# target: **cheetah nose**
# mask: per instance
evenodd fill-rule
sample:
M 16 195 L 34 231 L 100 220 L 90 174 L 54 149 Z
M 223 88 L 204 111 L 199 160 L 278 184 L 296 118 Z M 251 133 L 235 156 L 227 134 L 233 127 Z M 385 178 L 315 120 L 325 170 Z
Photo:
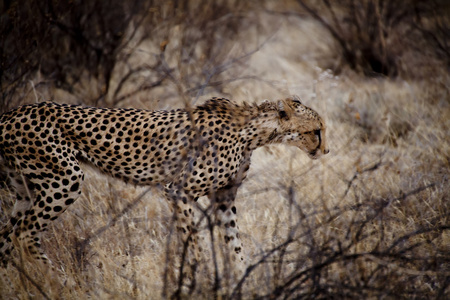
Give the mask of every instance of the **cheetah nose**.
M 323 153 L 326 154 L 330 153 L 329 152 L 329 149 L 324 149 Z

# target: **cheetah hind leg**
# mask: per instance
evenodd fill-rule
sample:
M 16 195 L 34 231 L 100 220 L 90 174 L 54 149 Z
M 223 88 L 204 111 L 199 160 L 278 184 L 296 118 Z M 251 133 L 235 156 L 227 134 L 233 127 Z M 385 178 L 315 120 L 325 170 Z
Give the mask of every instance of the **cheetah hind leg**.
M 0 289 L 3 290 L 5 297 L 13 296 L 14 292 L 13 283 L 10 278 L 10 274 L 7 268 L 8 262 L 13 261 L 9 258 L 14 248 L 14 244 L 18 244 L 18 241 L 16 237 L 17 228 L 23 221 L 25 214 L 31 206 L 34 197 L 33 193 L 34 191 L 32 183 L 24 176 L 15 172 L 15 171 L 2 165 L 0 169 L 1 175 L 5 177 L 7 186 L 14 190 L 16 194 L 16 200 L 10 218 L 0 231 L 0 267 L 3 269 L 0 271 L 2 284 L 0 284 Z
M 5 224 L 0 232 L 0 261 L 2 266 L 6 268 L 7 262 L 7 258 L 14 249 L 14 245 L 13 241 L 17 227 L 22 223 L 26 212 L 28 211 L 32 203 L 34 189 L 32 183 L 24 176 L 9 168 L 3 168 L 2 170 L 8 181 L 8 186 L 15 190 L 16 194 L 16 201 L 12 211 L 11 216 L 7 223 Z
M 6 233 L 10 238 L 6 242 L 16 239 L 22 250 L 27 254 L 26 257 L 36 261 L 41 261 L 46 268 L 50 267 L 54 271 L 53 265 L 41 248 L 41 233 L 46 230 L 52 221 L 56 220 L 61 213 L 81 195 L 81 184 L 83 180 L 83 172 L 76 162 L 72 165 L 65 169 L 60 169 L 57 176 L 47 172 L 34 172 L 33 176 L 25 174 L 22 176 L 28 179 L 20 181 L 12 182 L 16 189 L 18 195 L 18 199 L 24 198 L 25 194 L 25 200 L 18 200 L 14 208 L 10 222 L 13 226 L 13 230 Z

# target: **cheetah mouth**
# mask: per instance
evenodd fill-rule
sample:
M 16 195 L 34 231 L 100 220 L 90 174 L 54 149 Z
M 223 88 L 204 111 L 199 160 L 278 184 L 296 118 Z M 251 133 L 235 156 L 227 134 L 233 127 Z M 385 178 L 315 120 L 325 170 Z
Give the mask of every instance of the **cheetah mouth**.
M 320 149 L 315 149 L 313 150 L 308 153 L 308 156 L 312 159 L 316 159 L 321 155 L 318 155 L 318 150 Z
M 328 154 L 329 152 L 329 150 L 328 149 L 324 149 L 316 148 L 316 149 L 311 151 L 307 153 L 310 158 L 313 159 L 317 159 L 324 155 Z

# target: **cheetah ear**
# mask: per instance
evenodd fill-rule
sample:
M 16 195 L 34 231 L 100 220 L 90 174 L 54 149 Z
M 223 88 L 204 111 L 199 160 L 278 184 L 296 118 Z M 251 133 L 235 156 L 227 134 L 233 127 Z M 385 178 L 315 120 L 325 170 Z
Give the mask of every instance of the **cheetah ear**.
M 286 102 L 282 100 L 278 100 L 277 105 L 277 109 L 280 119 L 285 120 L 289 120 L 292 112 L 289 106 Z
M 295 95 L 293 96 L 288 98 L 285 100 L 289 101 L 294 108 L 297 108 L 302 104 L 299 96 Z

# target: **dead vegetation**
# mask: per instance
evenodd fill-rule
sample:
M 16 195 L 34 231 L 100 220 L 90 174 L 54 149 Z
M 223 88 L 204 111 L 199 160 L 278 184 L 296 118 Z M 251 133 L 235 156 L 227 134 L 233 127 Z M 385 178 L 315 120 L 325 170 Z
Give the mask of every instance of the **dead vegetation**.
M 202 234 L 209 249 L 205 249 L 205 260 L 197 266 L 195 281 L 187 282 L 181 275 L 183 246 L 176 242 L 171 213 L 158 188 L 136 188 L 106 177 L 89 168 L 82 196 L 44 235 L 46 251 L 60 273 L 61 281 L 47 275 L 15 253 L 8 268 L 0 271 L 11 283 L 0 282 L 2 298 L 192 298 L 346 298 L 445 299 L 450 297 L 449 143 L 450 117 L 447 29 L 448 6 L 445 1 L 413 1 L 412 5 L 382 1 L 341 1 L 339 5 L 324 1 L 200 1 L 136 1 L 127 2 L 113 1 L 110 7 L 98 0 L 87 3 L 47 1 L 32 2 L 20 7 L 17 1 L 7 1 L 1 8 L 1 69 L 2 111 L 22 103 L 52 99 L 56 101 L 106 106 L 133 106 L 148 109 L 182 107 L 213 96 L 227 96 L 237 101 L 260 101 L 266 98 L 281 98 L 294 94 L 322 114 L 327 122 L 330 154 L 318 161 L 311 161 L 297 149 L 273 146 L 255 151 L 248 179 L 239 191 L 237 201 L 240 229 L 249 260 L 245 275 L 235 278 L 211 223 L 208 202 L 201 201 L 204 220 Z M 2 183 L 1 195 L 1 222 L 6 222 L 14 197 Z M 377 58 L 378 64 L 368 60 L 367 51 Z M 412 46 L 406 31 L 416 42 Z

